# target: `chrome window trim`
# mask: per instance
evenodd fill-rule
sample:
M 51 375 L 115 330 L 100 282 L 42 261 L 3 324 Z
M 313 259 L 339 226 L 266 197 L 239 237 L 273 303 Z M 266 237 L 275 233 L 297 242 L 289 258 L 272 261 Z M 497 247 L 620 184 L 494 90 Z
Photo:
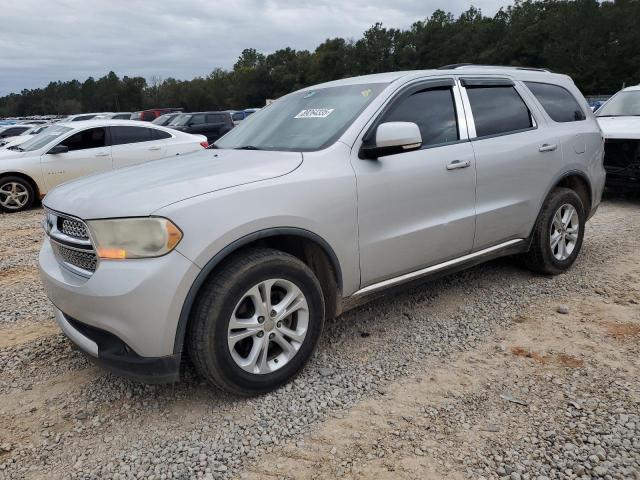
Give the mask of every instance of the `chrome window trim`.
M 475 126 L 475 122 L 468 97 L 466 88 L 462 84 L 460 77 L 456 78 L 456 83 L 459 91 L 460 97 L 464 112 L 465 118 L 465 123 L 467 127 L 467 133 L 470 140 L 477 138 L 477 135 Z
M 482 136 L 478 136 L 476 130 L 475 121 L 467 92 L 467 88 L 462 84 L 462 79 L 465 77 L 457 77 L 456 81 L 459 85 L 463 105 L 467 113 L 467 117 L 469 133 L 469 139 L 474 141 L 498 137 L 515 134 L 538 129 L 538 122 L 534 114 L 532 106 L 525 98 L 522 91 L 519 89 L 524 88 L 527 93 L 530 91 L 509 78 L 510 81 L 513 82 L 511 86 L 528 109 L 532 125 L 531 127 L 488 135 Z M 495 78 L 498 79 L 507 78 L 505 77 L 487 77 L 487 79 Z

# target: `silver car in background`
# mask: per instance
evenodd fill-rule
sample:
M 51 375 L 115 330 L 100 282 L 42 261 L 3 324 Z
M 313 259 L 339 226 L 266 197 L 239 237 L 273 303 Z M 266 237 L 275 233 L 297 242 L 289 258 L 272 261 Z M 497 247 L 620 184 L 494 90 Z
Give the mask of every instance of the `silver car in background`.
M 531 270 L 556 275 L 570 268 L 580 252 L 586 223 L 599 206 L 605 177 L 602 134 L 587 103 L 569 77 L 534 69 L 453 66 L 436 70 L 387 73 L 335 81 L 294 92 L 253 114 L 206 151 L 120 170 L 69 183 L 52 190 L 44 200 L 46 237 L 39 258 L 43 282 L 62 330 L 83 351 L 114 372 L 149 381 L 176 381 L 185 351 L 206 380 L 224 389 L 244 396 L 269 391 L 290 380 L 312 356 L 325 322 L 366 297 L 400 284 L 464 268 L 498 256 L 520 254 Z

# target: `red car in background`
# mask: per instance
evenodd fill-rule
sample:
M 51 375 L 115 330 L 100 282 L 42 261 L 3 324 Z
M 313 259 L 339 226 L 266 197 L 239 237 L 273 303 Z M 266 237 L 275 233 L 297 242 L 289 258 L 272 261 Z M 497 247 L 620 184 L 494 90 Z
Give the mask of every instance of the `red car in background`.
M 163 114 L 175 112 L 183 112 L 184 108 L 159 108 L 157 109 L 151 109 L 132 113 L 130 119 L 133 120 L 148 121 L 152 121 Z

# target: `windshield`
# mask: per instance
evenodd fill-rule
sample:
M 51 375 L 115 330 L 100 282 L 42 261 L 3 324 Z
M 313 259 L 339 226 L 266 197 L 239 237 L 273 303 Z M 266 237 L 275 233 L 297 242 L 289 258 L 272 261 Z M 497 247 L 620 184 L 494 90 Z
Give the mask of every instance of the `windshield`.
M 169 126 L 183 126 L 187 124 L 191 118 L 191 114 L 180 114 L 169 123 Z
M 597 112 L 597 117 L 616 116 L 640 116 L 640 90 L 633 90 L 629 91 L 623 91 L 614 96 L 610 101 L 600 108 Z
M 162 125 L 173 115 L 167 114 L 163 114 L 165 115 L 162 115 L 153 120 L 151 123 L 161 125 Z
M 249 149 L 295 151 L 312 151 L 324 148 L 337 140 L 354 120 L 388 84 L 377 83 L 375 84 L 359 84 L 324 88 L 293 93 L 282 98 L 257 112 L 216 142 L 215 146 L 222 149 Z
M 45 146 L 51 142 L 56 138 L 72 130 L 72 128 L 61 126 L 52 126 L 47 128 L 20 145 L 14 148 L 24 151 L 32 151 L 37 150 Z

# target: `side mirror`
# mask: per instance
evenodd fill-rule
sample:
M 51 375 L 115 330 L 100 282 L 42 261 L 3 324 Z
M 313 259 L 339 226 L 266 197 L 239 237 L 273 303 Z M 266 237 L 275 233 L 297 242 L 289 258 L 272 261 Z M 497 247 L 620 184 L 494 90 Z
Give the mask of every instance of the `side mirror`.
M 66 153 L 70 150 L 69 149 L 68 147 L 64 145 L 58 144 L 50 149 L 47 153 L 50 154 L 59 154 Z
M 417 124 L 410 122 L 387 122 L 379 125 L 376 130 L 375 135 L 375 145 L 368 145 L 364 143 L 361 149 L 361 158 L 375 159 L 383 156 L 396 154 L 408 151 L 419 149 L 422 145 L 422 140 L 420 130 Z

